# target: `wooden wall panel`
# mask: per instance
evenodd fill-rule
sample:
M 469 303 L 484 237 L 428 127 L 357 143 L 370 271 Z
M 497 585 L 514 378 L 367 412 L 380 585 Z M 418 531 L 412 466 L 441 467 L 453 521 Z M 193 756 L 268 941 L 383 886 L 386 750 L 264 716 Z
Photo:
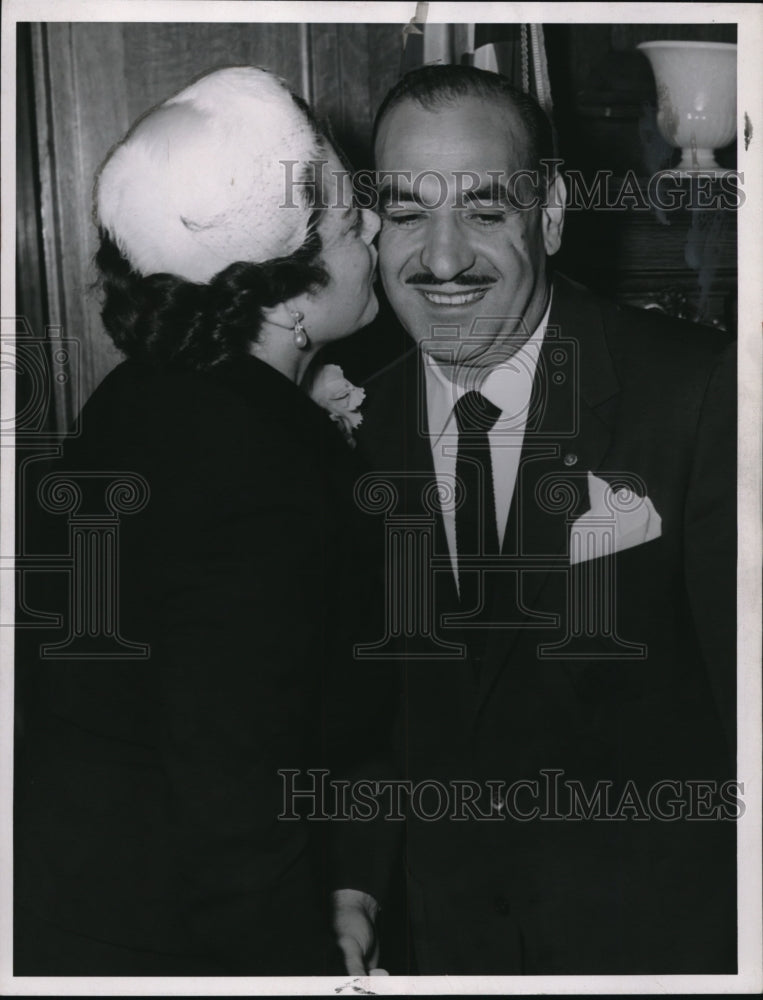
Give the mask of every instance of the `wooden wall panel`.
M 34 335 L 41 338 L 48 321 L 44 258 L 41 238 L 39 188 L 36 180 L 39 176 L 39 161 L 37 149 L 36 117 L 34 113 L 34 85 L 31 55 L 31 37 L 28 25 L 19 25 L 17 44 L 17 92 L 20 112 L 16 120 L 16 189 L 17 211 L 16 240 L 16 314 L 25 319 Z
M 363 24 L 332 25 L 334 32 L 333 45 L 329 48 L 328 57 L 321 67 L 320 87 L 314 82 L 314 101 L 320 112 L 329 118 L 337 140 L 352 161 L 356 161 L 362 154 L 368 139 L 369 129 L 368 120 L 370 116 L 368 74 L 368 27 Z M 318 56 L 316 51 L 314 74 L 319 67 Z M 326 92 L 332 92 L 332 101 L 325 101 Z M 331 85 L 332 67 L 334 79 Z
M 259 65 L 283 77 L 295 92 L 302 93 L 300 61 L 300 26 L 296 24 L 136 24 L 123 25 L 126 66 L 126 78 L 130 116 L 132 120 L 148 108 L 188 84 L 190 80 L 214 69 L 226 66 L 244 64 Z
M 369 130 L 369 138 L 374 117 L 384 97 L 400 77 L 403 55 L 403 38 L 401 25 L 369 25 L 368 44 L 369 71 L 368 78 L 370 101 Z
M 96 275 L 91 261 L 96 248 L 96 234 L 91 217 L 93 176 L 105 153 L 125 129 L 128 118 L 123 88 L 114 84 L 123 78 L 123 47 L 120 26 L 107 24 L 92 25 L 85 38 L 77 25 L 61 23 L 34 26 L 35 86 L 40 167 L 41 211 L 50 324 L 62 327 L 65 336 L 79 340 L 79 368 L 72 368 L 70 381 L 57 388 L 56 412 L 60 430 L 69 425 L 88 395 L 120 357 L 102 331 L 97 298 L 92 288 Z
M 370 143 L 373 120 L 382 98 L 399 77 L 402 51 L 402 27 L 394 24 L 312 24 L 310 30 L 312 96 L 316 111 L 330 121 L 335 138 L 355 167 L 369 168 L 371 164 Z

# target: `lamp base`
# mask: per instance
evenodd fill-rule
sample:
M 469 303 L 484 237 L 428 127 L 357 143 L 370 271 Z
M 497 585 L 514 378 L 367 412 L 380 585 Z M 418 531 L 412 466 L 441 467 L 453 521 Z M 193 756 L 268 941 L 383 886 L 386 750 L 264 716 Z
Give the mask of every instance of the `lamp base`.
M 713 148 L 699 148 L 691 146 L 682 148 L 682 156 L 680 161 L 674 169 L 683 173 L 704 172 L 727 173 L 728 169 L 720 167 L 715 158 Z

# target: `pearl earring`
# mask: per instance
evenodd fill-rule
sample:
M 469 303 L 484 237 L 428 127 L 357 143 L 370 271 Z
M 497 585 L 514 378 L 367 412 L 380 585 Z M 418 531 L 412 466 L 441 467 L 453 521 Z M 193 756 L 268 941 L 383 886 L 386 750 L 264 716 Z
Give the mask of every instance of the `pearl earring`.
M 293 333 L 293 338 L 295 346 L 300 350 L 306 349 L 309 343 L 306 331 L 301 321 L 302 319 L 302 314 L 298 313 L 293 313 L 294 320 Z

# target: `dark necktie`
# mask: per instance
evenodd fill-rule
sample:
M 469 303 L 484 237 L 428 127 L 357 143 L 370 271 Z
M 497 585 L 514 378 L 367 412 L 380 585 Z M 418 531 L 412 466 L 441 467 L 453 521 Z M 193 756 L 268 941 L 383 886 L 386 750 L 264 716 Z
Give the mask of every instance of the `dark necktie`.
M 474 557 L 498 555 L 499 551 L 491 457 L 488 433 L 502 412 L 479 392 L 469 391 L 458 400 L 454 409 L 458 431 L 458 444 L 456 464 L 456 478 L 463 492 L 463 501 L 456 511 L 456 544 L 458 568 L 460 603 L 464 611 L 477 609 L 480 604 L 480 570 L 476 567 L 462 569 L 462 562 Z M 483 612 L 488 609 L 483 595 L 482 604 Z

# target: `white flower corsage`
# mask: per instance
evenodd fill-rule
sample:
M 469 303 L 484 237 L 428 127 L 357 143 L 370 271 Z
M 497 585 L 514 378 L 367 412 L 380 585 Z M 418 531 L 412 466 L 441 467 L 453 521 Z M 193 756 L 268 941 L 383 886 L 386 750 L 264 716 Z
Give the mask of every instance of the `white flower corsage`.
M 335 364 L 328 364 L 321 367 L 314 376 L 309 391 L 310 397 L 320 406 L 328 411 L 331 420 L 337 423 L 343 435 L 352 448 L 356 446 L 353 431 L 360 425 L 363 419 L 359 409 L 366 395 L 365 390 L 355 386 L 345 378 L 341 367 Z

